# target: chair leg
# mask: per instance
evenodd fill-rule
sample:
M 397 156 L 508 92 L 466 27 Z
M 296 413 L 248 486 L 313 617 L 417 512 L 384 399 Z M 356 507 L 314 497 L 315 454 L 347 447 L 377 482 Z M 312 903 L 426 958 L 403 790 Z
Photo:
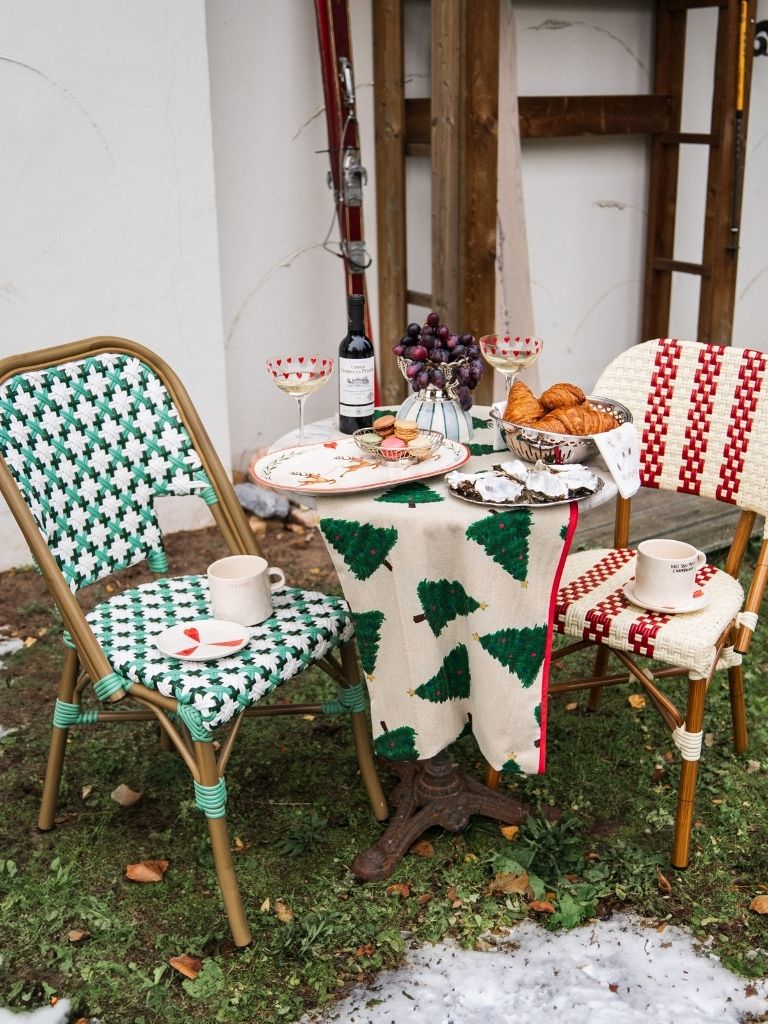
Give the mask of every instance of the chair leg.
M 42 830 L 47 831 L 53 828 L 68 733 L 68 727 L 53 725 L 46 771 L 37 826 Z M 79 661 L 76 651 L 67 647 L 65 654 L 60 679 L 58 699 L 66 703 L 79 703 L 79 696 L 76 692 L 76 684 L 79 667 Z
M 745 751 L 747 746 L 747 732 L 746 711 L 742 669 L 740 664 L 728 668 L 729 690 L 733 729 L 733 735 L 734 749 L 737 754 Z
M 596 653 L 593 673 L 595 677 L 600 677 L 606 674 L 607 666 L 610 654 L 609 648 L 603 645 L 599 645 Z M 587 704 L 587 710 L 590 712 L 597 712 L 600 707 L 603 687 L 592 687 L 589 692 Z
M 385 820 L 389 815 L 389 808 L 378 777 L 373 756 L 370 728 L 366 715 L 362 712 L 352 712 L 350 716 L 356 753 L 363 783 L 375 818 L 379 821 Z M 340 650 L 344 677 L 351 686 L 359 676 L 356 648 L 352 641 L 342 645 Z
M 674 836 L 671 859 L 673 867 L 681 869 L 687 867 L 689 862 L 691 831 L 693 819 L 699 762 L 698 758 L 694 760 L 682 760 Z M 709 679 L 689 679 L 689 684 L 685 726 L 688 732 L 694 733 L 702 730 L 704 703 Z
M 211 817 L 209 810 L 205 810 L 216 872 L 235 946 L 248 946 L 253 939 L 243 907 L 239 886 L 233 864 L 225 815 Z M 215 787 L 219 782 L 219 778 L 214 751 L 211 742 L 201 742 L 195 741 L 194 748 L 202 786 Z

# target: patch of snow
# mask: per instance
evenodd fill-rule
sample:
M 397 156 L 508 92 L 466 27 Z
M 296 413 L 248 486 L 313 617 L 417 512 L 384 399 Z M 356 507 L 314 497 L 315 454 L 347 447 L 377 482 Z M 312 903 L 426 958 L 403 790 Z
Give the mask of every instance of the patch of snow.
M 0 635 L 0 657 L 5 655 L 13 653 L 23 647 L 23 641 L 19 638 Z M 0 740 L 4 736 L 16 731 L 15 729 L 7 729 L 0 724 Z M 3 1024 L 3 1018 L 0 1016 L 0 1024 Z M 0 1008 L 0 1014 L 3 1012 Z M 0 668 L 2 664 L 0 661 Z
M 34 1011 L 17 1013 L 0 1008 L 0 1024 L 66 1024 L 70 1019 L 70 1003 L 66 1000 L 60 1000 L 53 1006 L 45 1006 Z
M 338 1021 L 348 1024 L 507 1024 L 538 1024 L 547 1015 L 557 1014 L 564 1024 L 618 1024 L 736 1024 L 748 1013 L 756 1016 L 768 1012 L 768 981 L 748 981 L 726 970 L 712 954 L 706 954 L 687 931 L 669 926 L 661 932 L 635 918 L 619 915 L 608 921 L 597 922 L 566 932 L 551 933 L 528 921 L 508 931 L 492 952 L 466 951 L 451 943 L 441 943 L 410 951 L 402 968 L 380 974 L 370 988 L 358 990 L 329 1008 L 306 1015 L 301 1024 Z

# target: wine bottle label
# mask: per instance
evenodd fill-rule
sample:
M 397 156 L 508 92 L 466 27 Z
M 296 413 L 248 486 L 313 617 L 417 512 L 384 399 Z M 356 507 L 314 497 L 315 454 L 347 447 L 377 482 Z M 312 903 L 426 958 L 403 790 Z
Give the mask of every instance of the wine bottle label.
M 373 414 L 374 408 L 374 359 L 372 358 L 354 359 L 340 358 L 338 366 L 339 376 L 339 403 L 341 416 L 358 417 L 369 416 Z

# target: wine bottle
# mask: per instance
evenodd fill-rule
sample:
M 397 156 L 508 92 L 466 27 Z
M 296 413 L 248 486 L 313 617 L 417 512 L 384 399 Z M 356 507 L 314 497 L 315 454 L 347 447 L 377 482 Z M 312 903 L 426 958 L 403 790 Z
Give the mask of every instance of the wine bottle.
M 372 341 L 366 336 L 364 324 L 364 308 L 365 300 L 363 295 L 353 294 L 348 297 L 348 330 L 339 347 L 338 375 L 339 383 L 339 428 L 342 433 L 349 434 L 362 427 L 369 427 L 373 424 L 374 401 L 374 349 Z

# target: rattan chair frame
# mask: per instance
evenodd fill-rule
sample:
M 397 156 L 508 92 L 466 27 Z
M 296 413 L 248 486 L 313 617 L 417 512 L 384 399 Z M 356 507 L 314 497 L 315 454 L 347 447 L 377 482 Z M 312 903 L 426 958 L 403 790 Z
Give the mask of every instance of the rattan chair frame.
M 124 338 L 99 336 L 0 359 L 0 384 L 12 376 L 108 353 L 133 355 L 149 366 L 165 385 L 190 436 L 218 499 L 209 508 L 231 554 L 264 554 L 240 506 L 233 487 L 184 386 L 168 364 L 144 346 Z M 114 671 L 42 535 L 4 460 L 0 457 L 0 491 L 17 522 L 44 577 L 74 646 L 65 652 L 57 694 L 60 701 L 80 706 L 83 690 Z M 119 688 L 107 700 L 119 704 L 128 698 L 136 706 L 129 710 L 100 710 L 99 721 L 158 721 L 165 749 L 175 747 L 196 783 L 206 787 L 214 787 L 223 776 L 244 717 L 272 715 L 322 713 L 324 705 L 317 703 L 250 707 L 237 716 L 217 754 L 212 743 L 194 740 L 180 720 L 170 721 L 168 714 L 178 711 L 178 701 L 136 682 L 128 694 Z M 239 947 L 250 944 L 251 935 L 233 865 L 225 817 L 206 817 L 217 876 L 234 943 Z M 364 710 L 351 710 L 350 715 L 353 737 L 362 780 L 376 820 L 383 821 L 390 813 L 375 769 L 369 724 Z M 38 824 L 45 832 L 53 828 L 69 728 L 53 724 Z M 354 639 L 340 646 L 340 661 L 328 654 L 315 663 L 344 689 L 356 686 L 361 678 Z
M 592 676 L 550 683 L 549 695 L 572 693 L 584 688 L 589 691 L 588 710 L 595 713 L 599 708 L 602 692 L 605 687 L 634 681 L 640 684 L 649 700 L 671 731 L 682 727 L 689 733 L 700 733 L 703 727 L 706 694 L 717 669 L 717 664 L 724 649 L 732 648 L 737 655 L 747 654 L 754 626 L 743 622 L 744 611 L 750 619 L 759 612 L 768 580 L 768 530 L 767 526 L 742 610 L 724 629 L 717 642 L 710 670 L 703 679 L 687 668 L 673 667 L 653 670 L 652 675 L 632 656 L 605 643 L 591 640 L 580 640 L 552 652 L 552 662 L 591 646 L 597 649 Z M 682 758 L 671 857 L 672 866 L 686 868 L 690 860 L 691 839 L 699 761 L 697 757 L 693 759 Z M 747 748 L 747 723 L 743 673 L 739 658 L 731 658 L 727 668 L 734 748 L 738 754 Z M 738 580 L 757 515 L 753 497 L 752 506 L 746 508 L 738 501 L 741 512 L 735 528 L 724 567 L 725 572 Z M 631 500 L 618 497 L 614 525 L 614 549 L 629 548 Z M 684 714 L 657 684 L 666 679 L 688 675 L 686 708 Z M 607 674 L 611 653 L 618 659 L 626 670 L 618 674 Z

